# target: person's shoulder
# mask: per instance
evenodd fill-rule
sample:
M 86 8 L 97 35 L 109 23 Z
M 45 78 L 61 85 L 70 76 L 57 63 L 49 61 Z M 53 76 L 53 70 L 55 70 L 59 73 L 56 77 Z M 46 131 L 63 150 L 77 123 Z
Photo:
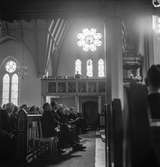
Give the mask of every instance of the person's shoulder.
M 152 93 L 148 95 L 148 101 L 151 103 L 158 103 L 156 102 L 160 101 L 160 93 Z
M 7 110 L 3 109 L 1 111 L 0 109 L 0 114 L 3 116 L 8 116 Z
M 152 93 L 148 94 L 148 97 L 153 97 L 160 98 L 160 93 L 156 92 L 158 93 Z

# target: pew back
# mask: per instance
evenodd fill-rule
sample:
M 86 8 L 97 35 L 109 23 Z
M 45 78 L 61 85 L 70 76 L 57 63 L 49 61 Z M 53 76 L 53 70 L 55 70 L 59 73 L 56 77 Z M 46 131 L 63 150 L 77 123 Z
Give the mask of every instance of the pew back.
M 151 155 L 152 149 L 150 128 L 148 119 L 147 110 L 147 91 L 146 87 L 140 84 L 132 84 L 124 88 L 124 93 L 126 102 L 125 107 L 124 113 L 125 113 L 125 135 L 126 148 L 125 153 L 126 157 L 125 162 L 126 160 L 126 166 L 138 167 L 139 166 L 145 166 L 149 164 L 151 159 Z
M 106 146 L 106 164 L 108 167 L 112 167 L 114 163 L 114 166 L 117 167 L 122 167 L 123 163 L 123 147 L 122 149 L 123 143 L 123 127 L 122 112 L 121 103 L 120 99 L 114 99 L 112 102 L 112 104 L 108 104 L 106 107 L 105 116 L 105 130 L 106 142 L 105 140 Z
M 113 152 L 114 166 L 117 167 L 122 167 L 123 163 L 123 152 L 122 148 L 123 144 L 123 128 L 122 111 L 121 103 L 120 99 L 114 99 L 112 102 L 112 131 L 113 147 Z
M 38 156 L 47 151 L 49 146 L 48 145 L 47 140 L 43 140 L 46 142 L 41 142 L 43 138 L 41 123 L 41 119 L 42 115 L 40 114 L 27 114 L 24 109 L 19 112 L 18 121 L 18 131 L 21 132 L 18 136 L 17 139 L 17 144 L 18 142 L 17 149 L 17 156 L 19 156 L 21 160 L 25 161 L 26 162 L 30 162 L 34 159 L 38 157 Z M 43 144 L 45 143 L 45 145 Z M 53 139 L 52 140 L 53 142 Z

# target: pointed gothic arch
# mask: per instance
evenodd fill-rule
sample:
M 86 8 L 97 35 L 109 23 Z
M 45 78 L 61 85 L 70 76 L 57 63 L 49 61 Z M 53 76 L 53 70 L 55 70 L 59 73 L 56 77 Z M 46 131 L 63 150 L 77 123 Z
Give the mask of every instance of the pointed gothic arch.
M 0 68 L 2 75 L 1 74 L 2 86 L 2 99 L 1 101 L 2 105 L 10 102 L 16 105 L 18 105 L 19 91 L 19 64 L 17 60 L 13 57 L 9 56 L 10 57 L 6 57 L 1 64 Z
M 9 74 L 5 73 L 2 80 L 2 104 L 5 104 L 9 102 L 9 94 L 10 80 Z
M 80 59 L 76 59 L 75 64 L 75 74 L 80 74 L 81 76 L 82 72 L 82 61 Z
M 86 63 L 87 73 L 85 74 L 89 77 L 93 77 L 93 63 L 92 59 L 88 59 Z
M 104 61 L 101 57 L 98 61 L 98 77 L 104 77 Z

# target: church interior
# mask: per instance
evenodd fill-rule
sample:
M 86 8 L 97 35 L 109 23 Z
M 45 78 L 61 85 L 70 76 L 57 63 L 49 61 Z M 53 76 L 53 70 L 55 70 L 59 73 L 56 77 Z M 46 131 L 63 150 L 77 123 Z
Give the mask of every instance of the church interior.
M 160 167 L 160 115 L 156 106 L 160 107 L 160 100 L 154 99 L 153 106 L 149 103 L 151 93 L 160 95 L 160 0 L 80 0 L 27 0 L 2 0 L 2 5 L 0 5 L 0 166 L 5 167 L 15 166 L 44 167 L 73 167 L 77 166 L 82 167 L 138 167 L 146 166 Z M 156 70 L 156 74 L 152 77 L 152 73 L 150 69 Z M 152 79 L 156 82 L 156 86 L 152 83 Z

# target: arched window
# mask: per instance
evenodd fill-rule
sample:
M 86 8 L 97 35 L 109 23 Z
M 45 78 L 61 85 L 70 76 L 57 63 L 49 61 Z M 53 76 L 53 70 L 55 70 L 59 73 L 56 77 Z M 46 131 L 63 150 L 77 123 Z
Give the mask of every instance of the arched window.
M 9 90 L 10 82 L 10 78 L 8 74 L 5 74 L 3 77 L 3 89 L 2 100 L 2 104 L 5 104 L 9 102 Z
M 3 83 L 2 88 L 3 86 L 2 101 L 2 105 L 8 103 L 8 102 L 12 102 L 13 104 L 18 105 L 18 86 L 19 82 L 18 81 L 19 79 L 17 73 L 17 65 L 15 61 L 13 60 L 9 60 L 5 65 L 5 72 L 3 78 Z
M 16 105 L 18 104 L 18 76 L 15 72 L 15 74 L 13 74 L 11 82 L 11 102 Z
M 89 77 L 92 77 L 93 75 L 93 62 L 90 58 L 88 61 L 87 59 L 87 74 L 85 74 Z
M 98 64 L 98 77 L 104 77 L 104 60 L 103 59 L 99 59 Z
M 82 64 L 80 59 L 77 59 L 75 62 L 75 74 L 81 74 L 81 64 Z

